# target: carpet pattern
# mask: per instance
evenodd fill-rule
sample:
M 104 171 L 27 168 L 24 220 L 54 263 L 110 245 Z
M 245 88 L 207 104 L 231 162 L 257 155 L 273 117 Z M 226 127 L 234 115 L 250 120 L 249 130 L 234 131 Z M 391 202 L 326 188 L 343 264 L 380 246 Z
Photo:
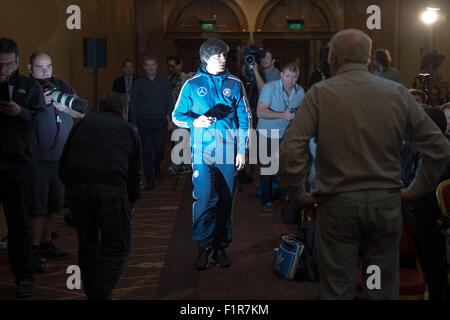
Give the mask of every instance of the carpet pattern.
M 122 300 L 198 300 L 246 299 L 282 300 L 319 299 L 319 283 L 280 280 L 272 271 L 274 250 L 280 243 L 282 233 L 296 232 L 296 226 L 283 225 L 279 216 L 281 204 L 275 201 L 275 212 L 271 213 L 263 212 L 260 199 L 247 196 L 256 191 L 256 183 L 243 185 L 236 197 L 233 216 L 233 240 L 227 251 L 232 264 L 230 268 L 219 268 L 211 264 L 207 271 L 199 272 L 194 269 L 194 259 L 198 251 L 191 238 L 192 185 L 190 175 L 181 175 L 176 191 L 172 190 L 176 178 L 165 175 L 155 189 L 143 194 L 143 199 L 137 203 L 132 220 L 132 238 L 133 244 L 130 257 L 123 273 L 113 292 L 113 299 Z M 35 274 L 35 294 L 31 300 L 86 300 L 84 290 L 68 290 L 66 282 L 70 275 L 65 272 L 70 265 L 77 265 L 77 239 L 75 229 L 64 223 L 63 214 L 54 218 L 54 229 L 60 237 L 53 242 L 59 249 L 73 253 L 69 260 L 47 262 L 47 269 L 42 273 Z M 15 299 L 15 286 L 8 259 L 7 250 L 0 250 L 0 300 Z

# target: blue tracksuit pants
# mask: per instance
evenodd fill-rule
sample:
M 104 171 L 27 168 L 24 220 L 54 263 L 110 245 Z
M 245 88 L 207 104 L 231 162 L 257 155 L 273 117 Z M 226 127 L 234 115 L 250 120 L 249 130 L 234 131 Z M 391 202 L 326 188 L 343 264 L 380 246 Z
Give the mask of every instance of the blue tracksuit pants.
M 193 218 L 192 233 L 194 242 L 198 245 L 209 247 L 222 248 L 226 248 L 231 241 L 232 227 L 232 211 L 235 192 L 235 174 L 236 170 L 234 164 L 199 164 L 193 163 L 193 181 L 194 187 L 193 196 L 194 200 L 193 207 Z

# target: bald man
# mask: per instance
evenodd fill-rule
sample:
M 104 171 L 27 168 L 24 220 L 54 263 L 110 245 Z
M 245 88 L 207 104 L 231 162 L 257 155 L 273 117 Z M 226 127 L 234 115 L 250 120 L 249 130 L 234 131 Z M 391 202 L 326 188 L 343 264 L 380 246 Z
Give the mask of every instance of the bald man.
M 52 100 L 49 88 L 52 87 L 66 94 L 75 95 L 71 86 L 67 83 L 53 75 L 53 67 L 51 58 L 47 53 L 32 53 L 28 67 L 31 77 L 37 80 L 43 89 L 48 117 L 48 126 L 38 131 L 39 139 L 38 167 L 39 174 L 35 182 L 36 198 L 31 209 L 29 221 L 31 229 L 34 261 L 38 261 L 42 258 L 49 260 L 69 259 L 71 254 L 56 248 L 51 238 L 53 216 L 62 212 L 64 199 L 64 187 L 58 176 L 59 160 L 69 133 L 73 125 L 72 116 L 82 117 L 85 112 L 84 108 L 80 109 L 77 105 L 72 109 Z M 40 270 L 38 265 L 36 271 Z
M 280 171 L 281 185 L 297 203 L 308 211 L 317 214 L 318 260 L 322 299 L 353 299 L 355 292 L 355 278 L 359 261 L 361 268 L 361 283 L 365 299 L 399 299 L 399 243 L 402 230 L 401 199 L 412 200 L 433 189 L 442 167 L 450 157 L 450 145 L 439 129 L 416 102 L 404 86 L 369 73 L 367 66 L 371 49 L 371 39 L 363 32 L 353 29 L 339 31 L 331 40 L 329 56 L 331 79 L 317 83 L 309 90 L 285 136 L 280 153 Z M 403 138 L 407 139 L 424 157 L 413 182 L 405 190 L 401 181 L 399 156 Z M 312 137 L 317 138 L 316 171 L 316 186 L 310 194 L 305 191 L 305 181 L 309 157 L 308 144 Z

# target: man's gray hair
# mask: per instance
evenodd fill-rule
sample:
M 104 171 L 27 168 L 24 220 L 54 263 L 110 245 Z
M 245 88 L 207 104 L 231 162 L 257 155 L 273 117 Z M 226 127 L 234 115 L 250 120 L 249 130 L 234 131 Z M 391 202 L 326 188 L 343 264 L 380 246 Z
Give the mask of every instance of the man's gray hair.
M 202 44 L 199 50 L 200 59 L 203 66 L 206 66 L 206 62 L 205 59 L 209 59 L 211 56 L 224 53 L 226 55 L 228 54 L 229 50 L 230 50 L 228 45 L 223 41 L 219 39 L 217 39 L 211 38 L 213 39 L 209 39 Z
M 335 34 L 332 38 L 330 42 L 330 52 L 329 57 L 331 56 L 331 52 L 334 52 L 342 64 L 349 63 L 359 63 L 368 64 L 370 58 L 370 54 L 372 47 L 372 41 L 370 37 L 362 31 L 355 29 L 345 29 Z
M 99 108 L 100 112 L 110 111 L 115 112 L 121 114 L 123 109 L 126 105 L 126 98 L 121 94 L 113 92 L 104 95 L 100 100 L 99 104 Z

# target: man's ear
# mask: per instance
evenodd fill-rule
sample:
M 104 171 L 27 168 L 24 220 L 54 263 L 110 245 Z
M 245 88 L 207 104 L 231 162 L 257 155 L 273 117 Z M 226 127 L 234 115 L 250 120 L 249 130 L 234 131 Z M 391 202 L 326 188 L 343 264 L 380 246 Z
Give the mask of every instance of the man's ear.
M 127 111 L 126 106 L 123 106 L 121 116 L 122 114 L 122 118 L 125 120 L 127 120 Z
M 28 64 L 28 69 L 30 73 L 31 75 L 32 73 L 32 65 L 30 64 Z

